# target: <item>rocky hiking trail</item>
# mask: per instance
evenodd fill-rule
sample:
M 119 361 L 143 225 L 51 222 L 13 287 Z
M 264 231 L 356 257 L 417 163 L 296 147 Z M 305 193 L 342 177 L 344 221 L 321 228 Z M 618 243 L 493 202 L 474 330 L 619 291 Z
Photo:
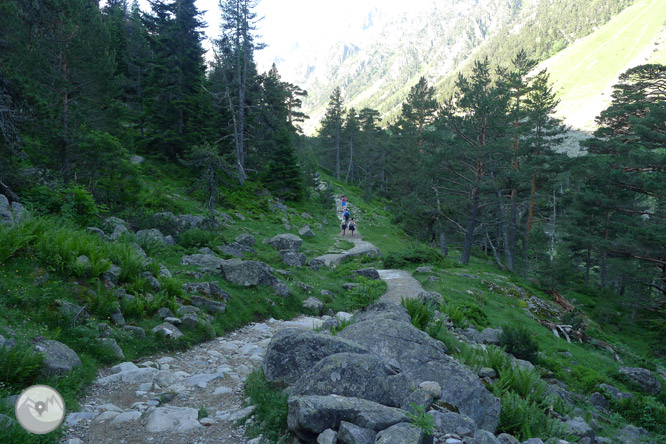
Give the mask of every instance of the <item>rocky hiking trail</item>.
M 338 322 L 330 316 L 314 317 L 301 316 L 290 321 L 270 319 L 264 322 L 250 324 L 225 336 L 195 346 L 187 351 L 146 357 L 137 363 L 125 362 L 102 371 L 84 399 L 80 401 L 82 411 L 68 414 L 66 421 L 68 430 L 62 442 L 70 444 L 141 443 L 178 444 L 183 443 L 202 444 L 207 443 L 240 444 L 259 443 L 258 437 L 252 440 L 244 437 L 244 428 L 235 424 L 252 414 L 253 407 L 247 405 L 244 394 L 244 381 L 249 374 L 261 366 L 269 343 L 277 332 L 286 328 L 309 330 L 320 327 L 327 322 Z M 379 277 L 387 282 L 387 290 L 381 301 L 400 303 L 401 297 L 417 297 L 423 290 L 418 281 L 402 270 L 377 270 Z M 363 240 L 359 232 L 353 236 L 347 235 L 343 238 L 354 243 L 353 249 L 319 256 L 327 266 L 336 266 L 349 257 L 361 255 L 381 255 L 380 251 L 372 244 Z M 337 313 L 336 319 L 348 319 L 353 315 L 346 313 Z M 338 221 L 342 218 L 340 201 L 337 197 Z

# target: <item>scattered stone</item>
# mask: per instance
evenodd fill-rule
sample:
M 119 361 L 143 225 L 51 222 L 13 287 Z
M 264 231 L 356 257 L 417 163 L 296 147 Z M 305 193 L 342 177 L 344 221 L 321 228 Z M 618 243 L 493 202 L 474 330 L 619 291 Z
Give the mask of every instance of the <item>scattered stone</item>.
M 272 246 L 278 251 L 287 250 L 295 252 L 298 252 L 300 249 L 303 241 L 300 237 L 289 233 L 277 235 L 270 239 L 268 243 Z
M 141 337 L 142 338 L 146 336 L 145 330 L 141 327 L 137 326 L 125 325 L 122 329 L 126 331 L 137 337 Z
M 602 383 L 599 387 L 611 397 L 618 400 L 623 399 L 632 398 L 635 396 L 632 394 L 623 392 L 616 388 L 608 384 Z
M 223 275 L 228 282 L 235 284 L 244 286 L 263 285 L 272 285 L 279 281 L 273 274 L 273 268 L 263 262 L 253 261 L 243 261 L 239 259 L 223 260 L 220 265 Z
M 88 257 L 84 255 L 81 255 L 77 257 L 77 258 L 74 265 L 76 269 L 81 271 L 82 272 L 86 272 L 91 269 L 92 265 L 91 261 Z
M 117 359 L 124 359 L 125 357 L 123 351 L 117 343 L 115 339 L 109 338 L 103 338 L 99 340 L 105 348 L 106 347 L 109 351 L 111 356 Z
M 73 370 L 73 368 L 81 365 L 81 361 L 77 354 L 71 348 L 60 342 L 53 340 L 42 340 L 34 345 L 35 349 L 42 354 L 44 358 L 45 372 L 49 375 L 65 374 Z
M 291 296 L 291 289 L 285 284 L 281 282 L 277 282 L 272 286 L 276 295 L 285 298 Z
M 433 273 L 433 271 L 432 267 L 428 266 L 420 266 L 416 268 L 415 273 Z
M 144 162 L 144 158 L 142 156 L 136 155 L 132 155 L 130 158 L 130 163 L 133 165 L 139 165 L 143 163 Z
M 157 312 L 157 316 L 162 319 L 169 317 L 173 318 L 175 316 L 171 310 L 169 308 L 165 307 L 161 307 Z
M 126 322 L 124 317 L 122 313 L 119 308 L 115 308 L 117 309 L 109 316 L 109 318 L 113 324 L 121 327 L 126 325 Z
M 212 313 L 225 313 L 226 309 L 226 305 L 220 302 L 211 300 L 200 296 L 192 296 L 191 301 L 194 306 L 199 307 L 208 311 Z M 181 311 L 186 308 L 182 306 Z
M 591 442 L 594 442 L 595 434 L 591 427 L 587 424 L 583 418 L 579 417 L 576 417 L 570 420 L 569 420 L 564 423 L 568 433 L 574 435 L 580 439 L 585 437 L 589 438 Z
M 337 438 L 339 444 L 374 444 L 377 434 L 374 430 L 367 428 L 363 428 L 349 422 L 341 421 Z
M 75 324 L 79 323 L 79 324 L 89 318 L 89 311 L 85 308 L 64 300 L 56 300 L 56 302 L 59 306 L 59 311 L 61 315 L 71 323 Z
M 119 414 L 112 419 L 112 424 L 120 424 L 135 421 L 142 417 L 142 413 L 138 411 L 130 411 L 124 412 Z
M 252 248 L 254 246 L 255 242 L 255 238 L 250 234 L 241 234 L 235 238 L 235 242 L 239 244 L 248 248 Z
M 153 291 L 158 292 L 161 290 L 161 285 L 157 278 L 150 272 L 142 272 L 142 277 L 147 280 L 150 284 Z
M 477 429 L 474 435 L 475 444 L 501 444 L 499 440 L 495 437 L 496 436 L 489 431 L 481 429 Z
M 438 308 L 442 304 L 446 305 L 446 301 L 440 293 L 436 292 L 432 292 L 422 291 L 417 296 L 418 299 L 425 304 L 429 304 L 433 305 Z
M 168 322 L 165 322 L 152 329 L 152 332 L 157 335 L 162 335 L 168 338 L 173 339 L 177 339 L 183 336 L 182 332 L 176 327 Z
M 220 288 L 215 282 L 198 282 L 196 283 L 187 283 L 183 285 L 183 290 L 188 293 L 197 293 L 209 297 L 213 297 L 227 301 L 227 300 L 231 299 L 231 295 L 225 291 Z
M 121 275 L 122 271 L 121 267 L 114 264 L 111 264 L 109 268 L 106 272 L 102 274 L 101 278 L 115 285 L 117 284 Z
M 416 408 L 415 410 L 414 405 L 418 406 L 423 407 L 424 411 L 427 411 L 433 403 L 433 399 L 432 395 L 428 392 L 420 388 L 413 391 L 405 398 L 403 398 L 403 402 L 401 408 L 413 414 L 416 413 Z
M 190 329 L 190 330 L 195 328 L 199 325 L 199 321 L 198 317 L 194 314 L 187 314 L 182 317 L 181 322 L 181 328 L 186 329 Z
M 180 261 L 181 265 L 193 265 L 195 266 L 213 269 L 219 269 L 224 261 L 224 260 L 218 257 L 211 254 L 193 254 L 191 255 L 187 255 L 182 257 Z
M 312 219 L 313 217 L 307 213 L 305 212 L 304 211 L 301 215 L 302 218 L 305 219 Z
M 506 433 L 503 433 L 497 436 L 501 444 L 520 444 L 519 440 L 518 439 L 511 435 Z
M 407 422 L 402 422 L 385 429 L 378 433 L 374 444 L 397 444 L 401 443 L 408 444 L 418 444 L 422 442 L 423 436 L 423 431 L 419 428 Z
M 494 329 L 492 328 L 486 328 L 480 332 L 480 337 L 483 344 L 488 344 L 497 345 L 501 344 L 499 338 L 502 332 L 501 328 Z
M 486 367 L 483 367 L 478 370 L 477 375 L 481 378 L 495 378 L 498 376 L 497 375 L 494 369 Z
M 320 268 L 326 266 L 326 263 L 324 259 L 318 258 L 313 258 L 308 261 L 308 265 L 312 270 L 316 271 Z
M 291 251 L 285 251 L 282 255 L 283 262 L 289 266 L 295 267 L 299 267 L 305 265 L 307 260 L 305 254 Z
M 86 231 L 96 235 L 102 239 L 106 239 L 106 235 L 104 232 L 104 231 L 97 227 L 88 227 L 87 226 Z
M 311 310 L 319 314 L 322 310 L 324 306 L 324 305 L 319 299 L 312 297 L 310 297 L 303 302 L 303 308 L 309 310 Z
M 605 396 L 598 392 L 593 392 L 590 396 L 588 400 L 590 404 L 602 409 L 607 409 L 608 407 L 608 401 Z
M 440 399 L 442 391 L 440 384 L 434 381 L 425 381 L 421 383 L 420 382 L 419 387 L 427 392 L 435 399 Z
M 315 234 L 311 229 L 309 225 L 305 225 L 305 226 L 298 230 L 299 235 L 303 237 L 313 237 L 316 235 Z
M 330 429 L 326 429 L 325 431 L 320 434 L 317 438 L 317 444 L 335 444 L 339 442 L 338 435 L 334 430 Z
M 160 230 L 152 228 L 154 229 L 140 230 L 136 232 L 136 238 L 143 241 L 148 242 L 153 242 L 160 245 L 164 245 L 165 244 L 164 240 L 164 236 Z

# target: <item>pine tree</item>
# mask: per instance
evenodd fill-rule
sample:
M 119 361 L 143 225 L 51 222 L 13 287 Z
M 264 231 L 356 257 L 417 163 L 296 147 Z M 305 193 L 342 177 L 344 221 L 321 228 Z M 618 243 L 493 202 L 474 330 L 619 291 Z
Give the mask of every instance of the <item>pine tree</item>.
M 304 194 L 304 186 L 301 172 L 297 160 L 294 149 L 293 140 L 293 136 L 287 128 L 283 127 L 277 135 L 275 148 L 271 153 L 267 170 L 263 181 L 267 188 L 276 196 L 289 201 L 297 201 L 303 198 Z
M 329 104 L 321 124 L 320 135 L 326 144 L 333 149 L 335 156 L 335 172 L 336 180 L 340 180 L 341 167 L 340 158 L 340 152 L 342 133 L 344 121 L 344 111 L 340 88 L 336 87 L 333 91 L 330 97 Z

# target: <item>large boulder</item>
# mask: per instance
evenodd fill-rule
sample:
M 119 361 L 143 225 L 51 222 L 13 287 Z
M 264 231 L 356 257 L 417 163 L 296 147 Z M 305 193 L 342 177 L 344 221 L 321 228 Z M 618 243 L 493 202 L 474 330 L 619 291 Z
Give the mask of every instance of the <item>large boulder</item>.
M 353 273 L 373 280 L 380 280 L 380 276 L 378 271 L 374 268 L 364 268 L 362 269 L 354 270 Z
M 327 429 L 338 429 L 342 421 L 346 421 L 361 427 L 379 431 L 383 430 L 395 424 L 408 421 L 407 413 L 403 410 L 386 406 L 370 401 L 358 398 L 332 395 L 328 396 L 290 396 L 288 400 L 288 428 L 300 438 L 308 442 L 314 441 L 318 435 Z
M 406 321 L 398 308 L 390 309 L 391 317 L 388 317 L 375 307 L 371 306 L 369 310 L 356 317 L 356 321 L 338 333 L 337 337 L 352 340 L 387 362 L 397 362 L 401 370 L 407 377 L 412 385 L 416 386 L 425 381 L 434 381 L 439 383 L 442 389 L 441 400 L 458 408 L 459 412 L 473 419 L 479 428 L 495 431 L 499 417 L 500 401 L 488 391 L 471 370 L 448 355 L 445 345 L 412 326 L 411 322 Z
M 210 254 L 193 254 L 191 255 L 187 255 L 182 257 L 180 261 L 181 265 L 192 265 L 200 267 L 211 268 L 216 269 L 220 268 L 224 260 L 214 255 Z
M 631 381 L 636 384 L 645 392 L 654 396 L 658 395 L 661 391 L 661 384 L 649 370 L 642 368 L 621 367 L 618 372 L 626 377 Z
M 305 254 L 291 251 L 285 251 L 282 256 L 283 262 L 289 266 L 296 267 L 304 266 L 307 260 Z
M 378 302 L 380 303 L 373 304 L 367 307 L 362 312 L 355 314 L 355 321 L 360 322 L 367 320 L 380 318 L 402 322 L 411 323 L 411 318 L 406 309 L 406 308 L 396 304 L 388 302 Z
M 387 406 L 400 407 L 410 391 L 406 378 L 402 374 L 395 375 L 386 368 L 383 361 L 374 355 L 350 353 L 337 353 L 323 358 L 304 374 L 298 380 L 292 387 L 290 393 L 294 395 L 328 395 L 332 394 L 350 397 L 356 397 L 376 402 Z
M 289 233 L 281 234 L 275 236 L 269 240 L 269 244 L 279 251 L 283 250 L 287 250 L 297 252 L 299 251 L 303 241 L 300 237 Z
M 279 281 L 273 274 L 273 268 L 263 262 L 253 261 L 243 261 L 239 259 L 223 260 L 220 265 L 222 273 L 226 280 L 234 284 L 245 286 L 262 285 L 273 285 Z
M 378 433 L 375 444 L 421 444 L 423 439 L 423 431 L 419 428 L 406 422 L 402 422 L 394 425 Z
M 266 380 L 270 382 L 277 382 L 294 383 L 307 371 L 311 369 L 316 363 L 328 356 L 339 353 L 352 353 L 363 354 L 368 352 L 356 343 L 334 336 L 321 334 L 311 331 L 290 328 L 278 331 L 273 337 L 267 348 L 263 364 L 263 368 Z
M 35 349 L 43 355 L 45 368 L 45 372 L 50 375 L 69 373 L 75 367 L 81 365 L 81 361 L 77 354 L 71 348 L 60 342 L 53 340 L 43 340 L 35 344 Z
M 8 199 L 4 195 L 0 194 L 0 225 L 7 225 L 12 226 L 20 223 L 27 219 L 28 215 L 27 211 L 20 203 L 16 202 L 12 202 L 10 206 Z

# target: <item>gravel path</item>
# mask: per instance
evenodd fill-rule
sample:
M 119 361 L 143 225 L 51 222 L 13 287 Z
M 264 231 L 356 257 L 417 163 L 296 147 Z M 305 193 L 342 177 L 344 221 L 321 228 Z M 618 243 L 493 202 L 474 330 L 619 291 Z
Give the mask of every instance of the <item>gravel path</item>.
M 381 297 L 380 301 L 385 302 L 392 302 L 400 305 L 402 297 L 409 298 L 416 298 L 420 292 L 424 291 L 420 283 L 407 272 L 402 270 L 378 270 L 382 280 L 386 281 L 387 285 L 387 292 Z

